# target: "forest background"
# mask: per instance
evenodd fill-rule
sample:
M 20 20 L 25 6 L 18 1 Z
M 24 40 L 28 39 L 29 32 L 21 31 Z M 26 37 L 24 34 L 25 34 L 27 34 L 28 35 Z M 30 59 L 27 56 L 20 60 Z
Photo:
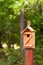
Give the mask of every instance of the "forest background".
M 43 65 L 43 0 L 0 0 L 0 65 L 20 65 L 24 64 L 24 56 L 23 41 L 23 34 L 22 36 L 21 31 L 25 28 L 27 24 L 26 24 L 29 19 L 31 21 L 31 25 L 35 31 L 36 35 L 35 42 L 36 48 L 34 50 L 34 61 L 35 65 Z

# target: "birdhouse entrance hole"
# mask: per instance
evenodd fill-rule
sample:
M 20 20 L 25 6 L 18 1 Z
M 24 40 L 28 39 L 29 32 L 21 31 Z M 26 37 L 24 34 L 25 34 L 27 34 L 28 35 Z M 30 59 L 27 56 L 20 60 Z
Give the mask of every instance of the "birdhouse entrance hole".
M 27 38 L 28 37 L 31 35 L 27 34 Z

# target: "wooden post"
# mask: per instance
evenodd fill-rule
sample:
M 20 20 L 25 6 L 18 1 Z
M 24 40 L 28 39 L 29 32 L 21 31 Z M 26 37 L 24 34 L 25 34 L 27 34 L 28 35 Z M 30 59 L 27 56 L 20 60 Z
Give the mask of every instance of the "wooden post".
M 23 46 L 25 49 L 25 65 L 34 65 L 34 61 L 33 58 L 34 60 L 33 56 L 34 54 L 33 53 L 35 46 L 35 30 L 29 25 L 31 25 L 30 21 L 28 21 L 27 26 L 21 33 L 23 34 L 23 42 L 24 42 Z
M 25 65 L 34 65 L 33 56 L 33 49 L 32 48 L 28 49 L 29 48 L 25 49 Z

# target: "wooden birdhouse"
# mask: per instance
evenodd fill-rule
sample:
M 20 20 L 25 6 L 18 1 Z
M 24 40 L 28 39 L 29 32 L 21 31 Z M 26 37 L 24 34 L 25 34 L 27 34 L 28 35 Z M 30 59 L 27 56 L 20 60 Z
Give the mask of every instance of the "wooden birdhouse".
M 23 34 L 23 47 L 26 48 L 35 48 L 35 30 L 29 25 L 31 25 L 30 21 L 28 21 L 27 26 L 21 33 Z

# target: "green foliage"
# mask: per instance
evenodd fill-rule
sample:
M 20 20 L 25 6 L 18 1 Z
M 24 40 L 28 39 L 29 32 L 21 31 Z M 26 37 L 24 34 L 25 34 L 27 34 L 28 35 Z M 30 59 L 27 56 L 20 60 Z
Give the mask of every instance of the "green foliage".
M 3 53 L 4 52 L 5 53 L 5 57 L 4 58 L 0 58 L 0 65 L 22 65 L 24 63 L 24 57 L 21 55 L 20 49 L 15 50 L 14 48 L 9 48 L 10 49 L 7 48 L 3 50 L 3 49 L 0 49 L 0 53 Z M 1 55 L 2 55 L 2 57 L 4 56 L 3 54 L 0 55 L 0 57 L 1 57 Z
M 16 43 L 20 45 L 19 43 L 21 42 L 19 42 L 20 38 L 20 20 L 19 22 L 20 18 L 20 13 L 22 12 L 20 11 L 25 12 L 25 21 L 29 19 L 31 21 L 33 29 L 34 28 L 36 32 L 36 43 L 35 56 L 35 61 L 34 59 L 35 65 L 43 65 L 43 51 L 42 53 L 43 49 L 43 0 L 0 0 L 0 43 L 5 43 L 11 45 L 11 44 L 15 44 Z M 7 48 L 9 49 L 6 51 L 6 52 L 8 63 L 9 65 L 13 65 L 11 64 L 16 63 L 22 65 L 23 61 L 23 56 L 22 58 L 20 51 L 12 49 Z M 3 61 L 0 61 L 0 63 L 1 65 L 5 65 Z M 20 57 L 21 56 L 21 59 Z
M 16 64 L 21 65 L 23 64 L 24 58 L 21 54 L 20 50 L 19 49 L 17 50 L 13 50 L 15 49 L 11 48 L 7 50 L 6 53 L 8 64 L 8 65 L 12 65 Z
M 0 59 L 0 65 L 7 65 L 7 63 L 4 63 L 4 61 Z
M 43 49 L 43 48 L 36 48 L 34 51 L 34 56 L 35 54 L 34 59 L 34 64 L 37 65 L 41 65 L 39 64 L 43 65 L 43 51 L 42 53 Z

